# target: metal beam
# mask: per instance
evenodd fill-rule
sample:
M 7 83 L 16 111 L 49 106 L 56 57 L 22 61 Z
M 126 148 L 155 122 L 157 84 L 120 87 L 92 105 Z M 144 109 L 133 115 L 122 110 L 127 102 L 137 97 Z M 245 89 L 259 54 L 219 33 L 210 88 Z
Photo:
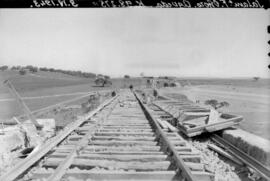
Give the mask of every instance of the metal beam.
M 181 176 L 187 180 L 189 181 L 193 181 L 197 180 L 191 172 L 191 171 L 184 162 L 179 156 L 178 152 L 177 152 L 172 143 L 165 134 L 157 122 L 157 120 L 152 116 L 148 107 L 146 106 L 148 105 L 144 105 L 136 93 L 134 93 L 140 104 L 145 111 L 146 114 L 150 119 L 153 123 L 153 125 L 156 129 L 161 138 L 168 148 L 172 154 L 173 159 L 175 162 L 179 172 L 181 172 Z
M 113 109 L 110 109 L 108 114 L 104 117 L 107 117 L 105 118 L 93 125 L 92 126 L 89 130 L 78 143 L 68 156 L 60 163 L 54 172 L 47 180 L 50 181 L 56 181 L 60 180 L 65 173 L 68 168 L 70 167 L 76 156 L 78 156 L 79 151 L 84 147 L 88 145 L 88 140 L 91 139 L 96 132 L 98 127 L 100 127 L 100 124 L 106 120 L 108 115 L 111 111 Z

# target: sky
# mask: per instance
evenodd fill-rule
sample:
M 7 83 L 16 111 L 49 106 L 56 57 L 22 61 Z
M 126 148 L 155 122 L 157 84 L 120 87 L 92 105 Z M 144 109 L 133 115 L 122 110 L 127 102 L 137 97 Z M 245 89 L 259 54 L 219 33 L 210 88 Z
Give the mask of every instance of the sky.
M 256 76 L 270 78 L 269 71 L 267 67 L 270 61 L 268 56 L 269 48 L 267 42 L 270 38 L 267 32 L 267 26 L 270 21 L 270 10 L 258 9 L 175 9 L 137 8 L 85 9 L 0 9 L 0 65 L 32 65 L 40 67 L 50 67 L 71 70 L 78 70 L 115 76 L 122 76 L 126 74 L 133 76 L 139 76 L 142 72 L 148 76 L 161 76 L 216 77 L 251 77 Z

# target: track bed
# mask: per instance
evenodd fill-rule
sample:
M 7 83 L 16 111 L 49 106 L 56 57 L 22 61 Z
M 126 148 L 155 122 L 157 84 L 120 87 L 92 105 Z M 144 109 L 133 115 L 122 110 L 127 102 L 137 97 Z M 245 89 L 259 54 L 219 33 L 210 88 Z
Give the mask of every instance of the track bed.
M 109 180 L 178 180 L 182 178 L 189 180 L 213 180 L 213 174 L 205 171 L 203 163 L 201 163 L 200 154 L 189 145 L 178 133 L 171 130 L 166 130 L 161 128 L 146 106 L 142 104 L 139 98 L 131 92 L 122 92 L 119 97 L 114 99 L 76 127 L 60 142 L 49 150 L 43 157 L 24 170 L 15 180 Z

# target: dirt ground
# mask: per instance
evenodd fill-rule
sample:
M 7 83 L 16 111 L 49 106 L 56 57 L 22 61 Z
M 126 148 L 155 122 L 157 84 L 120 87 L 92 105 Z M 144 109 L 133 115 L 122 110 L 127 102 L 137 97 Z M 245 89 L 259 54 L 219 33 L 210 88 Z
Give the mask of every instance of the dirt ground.
M 239 115 L 243 115 L 244 119 L 240 124 L 240 128 L 252 133 L 270 140 L 270 103 L 270 92 L 269 88 L 262 88 L 237 86 L 207 85 L 201 85 L 199 86 L 172 88 L 167 88 L 161 89 L 161 92 L 170 97 L 174 97 L 174 93 L 179 94 L 179 93 L 187 95 L 189 99 L 194 101 L 199 100 L 201 105 L 206 100 L 211 99 L 215 99 L 219 101 L 226 101 L 231 105 L 220 109 L 223 112 Z
M 96 108 L 103 102 L 110 97 L 109 93 L 99 98 L 100 99 L 96 98 L 91 99 L 90 96 L 85 97 L 74 102 L 72 102 L 63 106 L 59 106 L 49 110 L 36 115 L 36 117 L 41 118 L 51 118 L 55 119 L 57 128 L 58 127 L 63 127 L 75 120 L 79 118 L 78 117 L 83 115 L 88 112 Z

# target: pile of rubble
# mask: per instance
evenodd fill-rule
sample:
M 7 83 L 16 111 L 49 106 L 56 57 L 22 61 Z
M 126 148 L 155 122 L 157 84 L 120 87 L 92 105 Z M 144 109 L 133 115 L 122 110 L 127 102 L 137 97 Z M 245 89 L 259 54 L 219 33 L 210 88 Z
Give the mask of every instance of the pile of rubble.
M 45 140 L 50 138 L 55 135 L 55 123 L 54 119 L 37 119 L 37 122 L 42 125 L 43 125 L 42 130 L 38 131 L 34 125 L 30 121 L 26 121 L 22 124 L 9 127 L 7 127 L 1 130 L 0 141 L 1 145 L 0 152 L 0 175 L 1 175 L 20 160 L 20 157 L 24 157 L 29 154 L 23 150 L 36 147 L 41 144 Z
M 238 176 L 235 171 L 235 167 L 231 166 L 223 161 L 218 157 L 218 154 L 208 149 L 207 145 L 211 143 L 209 142 L 204 142 L 204 143 L 196 141 L 191 141 L 190 144 L 192 144 L 195 148 L 199 150 L 202 156 L 202 161 L 206 166 L 206 170 L 215 174 L 215 180 L 218 181 L 239 181 L 241 180 Z

